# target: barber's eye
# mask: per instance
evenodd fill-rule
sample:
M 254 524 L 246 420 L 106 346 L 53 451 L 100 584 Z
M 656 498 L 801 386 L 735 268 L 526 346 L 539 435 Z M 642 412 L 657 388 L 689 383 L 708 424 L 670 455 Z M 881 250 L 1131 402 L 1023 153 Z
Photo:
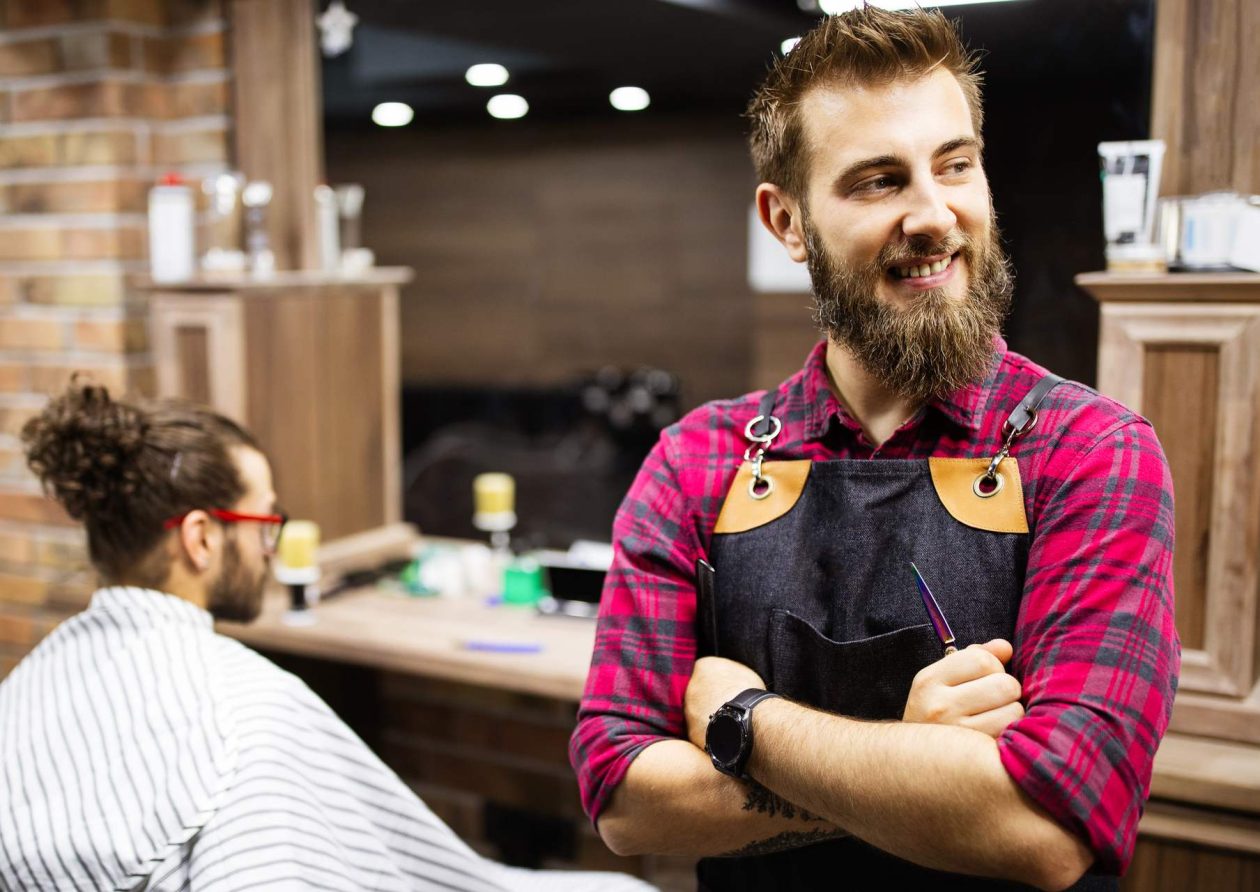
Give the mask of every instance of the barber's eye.
M 864 181 L 855 187 L 855 192 L 876 192 L 895 187 L 896 183 L 895 179 L 891 176 L 887 175 L 881 175 Z

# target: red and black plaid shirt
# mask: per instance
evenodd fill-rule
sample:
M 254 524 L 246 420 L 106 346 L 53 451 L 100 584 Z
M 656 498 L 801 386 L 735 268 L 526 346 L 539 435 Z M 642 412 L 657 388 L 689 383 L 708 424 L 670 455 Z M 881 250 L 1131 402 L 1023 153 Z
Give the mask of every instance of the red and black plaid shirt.
M 1028 796 L 1089 843 L 1104 870 L 1121 871 L 1131 859 L 1140 814 L 1148 793 L 1154 756 L 1169 719 L 1180 661 L 1172 589 L 1173 489 L 1164 454 L 1148 421 L 1081 384 L 1064 383 L 1043 402 L 1036 427 L 1017 442 L 1011 454 L 1019 463 L 1032 539 L 1010 670 L 1022 683 L 1027 715 L 1004 730 L 998 742 L 1003 765 Z M 694 560 L 706 554 L 717 515 L 746 448 L 744 426 L 756 414 L 760 392 L 700 407 L 663 432 L 619 510 L 614 525 L 615 558 L 603 594 L 593 660 L 570 749 L 586 812 L 595 819 L 636 755 L 658 739 L 686 737 L 683 698 L 695 659 Z M 1047 372 L 998 340 L 994 367 L 986 380 L 926 406 L 876 449 L 829 389 L 823 341 L 814 349 L 802 370 L 780 386 L 774 410 L 784 426 L 767 459 L 922 459 L 928 457 L 992 457 L 1002 442 L 1002 424 L 1021 398 Z

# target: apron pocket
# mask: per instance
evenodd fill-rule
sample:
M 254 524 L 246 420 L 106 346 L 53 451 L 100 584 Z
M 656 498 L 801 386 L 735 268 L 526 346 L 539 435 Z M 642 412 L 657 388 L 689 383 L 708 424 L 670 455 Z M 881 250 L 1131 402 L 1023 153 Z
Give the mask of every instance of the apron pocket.
M 803 703 L 854 718 L 900 720 L 913 678 L 920 669 L 943 656 L 943 649 L 929 624 L 910 627 L 864 639 L 840 642 L 827 638 L 805 620 L 784 609 L 775 609 L 771 613 L 769 645 L 770 657 L 769 689 Z

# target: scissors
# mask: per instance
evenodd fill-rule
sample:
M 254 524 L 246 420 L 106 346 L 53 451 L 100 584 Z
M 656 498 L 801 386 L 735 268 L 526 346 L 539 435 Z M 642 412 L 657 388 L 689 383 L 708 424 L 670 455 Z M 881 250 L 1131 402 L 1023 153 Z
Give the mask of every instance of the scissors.
M 934 631 L 944 647 L 945 656 L 956 652 L 955 637 L 939 605 L 915 564 L 910 562 L 911 567 L 914 573 L 916 584 L 920 593 Z

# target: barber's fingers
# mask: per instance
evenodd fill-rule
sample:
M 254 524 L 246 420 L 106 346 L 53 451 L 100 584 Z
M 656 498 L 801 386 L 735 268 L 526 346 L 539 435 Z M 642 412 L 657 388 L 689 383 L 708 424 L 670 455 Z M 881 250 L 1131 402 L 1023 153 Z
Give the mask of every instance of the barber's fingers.
M 950 687 L 947 693 L 958 715 L 976 715 L 1020 701 L 1022 694 L 1022 686 L 1014 677 L 1006 674 L 991 674 Z
M 1008 640 L 998 638 L 981 644 L 968 645 L 970 647 L 981 648 L 996 656 L 1001 663 L 1005 665 L 1009 662 L 1013 655 L 1013 646 Z
M 972 717 L 1019 702 L 1022 691 L 1018 681 L 1005 673 L 989 674 L 954 685 L 945 684 L 921 673 L 913 683 L 903 715 L 905 721 L 939 724 L 964 724 Z
M 999 638 L 984 644 L 975 644 L 944 657 L 921 670 L 915 680 L 916 684 L 921 681 L 952 685 L 961 684 L 973 679 L 992 674 L 1005 673 L 1004 663 L 1010 659 L 1011 645 Z
M 1022 704 L 1017 701 L 977 715 L 969 716 L 957 724 L 980 731 L 996 739 L 1009 725 L 1023 717 L 1025 713 Z

